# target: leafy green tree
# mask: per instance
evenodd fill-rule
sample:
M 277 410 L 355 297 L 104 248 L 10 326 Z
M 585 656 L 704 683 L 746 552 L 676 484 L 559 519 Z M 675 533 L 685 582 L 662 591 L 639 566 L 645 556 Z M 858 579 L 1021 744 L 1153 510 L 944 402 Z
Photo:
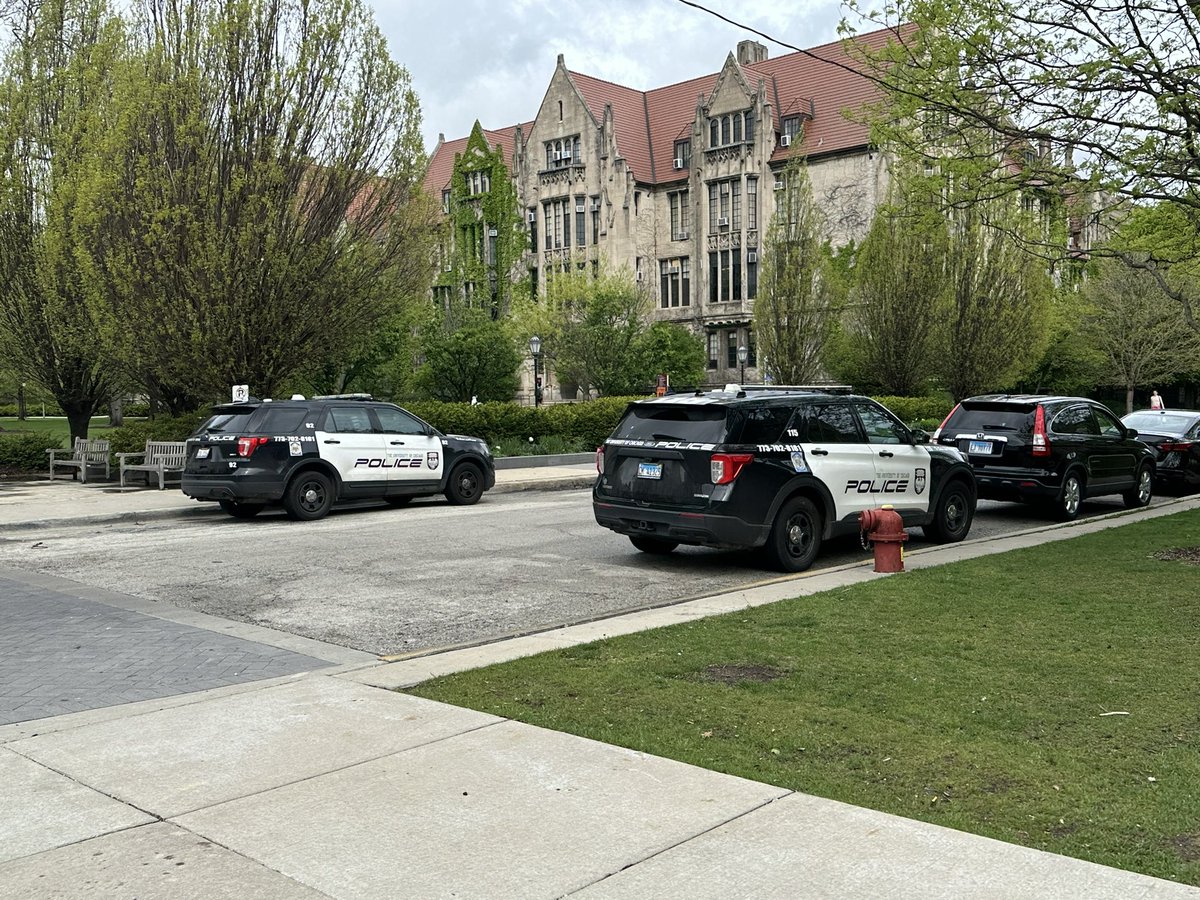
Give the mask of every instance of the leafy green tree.
M 936 330 L 930 326 L 939 319 L 947 297 L 949 285 L 949 232 L 930 181 L 910 173 L 901 175 L 894 183 L 891 201 L 877 210 L 869 232 L 858 253 L 851 296 L 851 318 L 861 367 L 884 394 L 915 397 L 924 393 L 933 366 L 933 352 Z
M 432 398 L 445 401 L 468 402 L 474 397 L 481 401 L 510 401 L 516 392 L 519 382 L 517 371 L 523 360 L 504 324 L 492 318 L 490 310 L 467 309 L 457 312 L 450 328 L 440 321 L 428 327 L 422 337 L 425 362 L 418 371 L 416 380 L 419 388 Z
M 1043 261 L 1029 253 L 1011 236 L 1013 231 L 1034 226 L 1030 219 L 1012 210 L 1007 198 L 993 201 L 975 198 L 954 204 L 955 215 L 950 227 L 948 268 L 951 301 L 940 323 L 941 344 L 936 354 L 943 382 L 955 399 L 1010 386 L 1037 363 L 1046 345 L 1046 316 L 1051 284 Z
M 597 276 L 582 270 L 554 273 L 548 280 L 545 303 L 550 312 L 550 331 L 543 338 L 544 353 L 561 382 L 575 383 L 586 393 L 593 389 L 608 396 L 636 393 L 646 389 L 652 374 L 642 370 L 637 350 L 650 312 L 650 298 L 637 285 L 628 270 L 613 272 L 603 271 Z
M 638 372 L 643 379 L 643 385 L 651 385 L 658 374 L 667 374 L 672 387 L 682 388 L 697 387 L 703 384 L 706 374 L 706 355 L 702 338 L 684 326 L 672 322 L 658 321 L 652 323 L 636 340 L 633 352 L 638 361 Z
M 204 398 L 223 397 L 232 383 L 248 383 L 255 394 L 269 396 L 319 362 L 347 365 L 375 330 L 428 288 L 434 209 L 419 187 L 424 162 L 418 103 L 407 72 L 392 59 L 362 0 L 140 0 L 137 61 L 123 72 L 107 170 L 114 189 L 98 196 L 92 220 L 97 276 L 122 327 L 112 332 L 125 365 L 177 412 Z
M 1134 389 L 1172 380 L 1176 373 L 1189 367 L 1200 352 L 1200 337 L 1187 324 L 1182 310 L 1164 292 L 1150 273 L 1110 258 L 1099 263 L 1097 276 L 1087 282 L 1085 292 L 1093 307 L 1091 315 L 1085 321 L 1085 333 L 1101 354 L 1103 361 L 1101 376 L 1104 381 L 1124 387 L 1126 394 L 1126 412 L 1133 411 Z
M 443 271 L 435 283 L 435 296 L 442 298 L 444 306 L 463 305 L 489 309 L 494 318 L 506 318 L 510 312 L 513 291 L 528 242 L 517 201 L 517 194 L 500 147 L 488 147 L 480 123 L 476 121 L 462 153 L 456 156 L 452 174 L 446 228 L 449 232 L 443 246 Z
M 113 73 L 126 49 L 123 26 L 102 0 L 48 0 L 26 6 L 23 15 L 14 16 L 14 29 L 6 43 L 0 85 L 0 339 L 12 366 L 51 393 L 67 417 L 72 437 L 86 437 L 91 416 L 118 389 L 118 372 L 103 337 L 110 315 L 90 284 L 84 262 L 91 248 L 81 226 L 89 198 L 102 187 L 98 178 L 100 149 L 97 138 L 113 110 Z
M 1130 209 L 1150 203 L 1163 204 L 1176 212 L 1179 232 L 1169 248 L 1149 247 L 1138 253 L 1116 245 L 1106 251 L 1149 271 L 1168 295 L 1181 304 L 1192 328 L 1199 328 L 1191 296 L 1166 275 L 1174 266 L 1200 263 L 1200 143 L 1196 138 L 1200 112 L 1200 43 L 1197 39 L 1197 6 L 1190 0 L 1097 4 L 1089 0 L 902 0 L 887 5 L 887 20 L 912 24 L 896 28 L 890 46 L 870 56 L 865 68 L 887 92 L 887 103 L 880 108 L 878 139 L 935 163 L 949 144 L 962 160 L 996 168 L 998 155 L 1005 159 L 995 190 L 1022 193 L 1033 183 L 1055 196 L 1073 199 L 1073 216 L 1110 212 L 1123 219 Z M 1040 235 L 1041 251 L 1054 260 L 1070 252 L 1061 230 L 1051 229 Z M 851 0 L 850 10 L 875 18 L 865 4 Z
M 1087 319 L 1091 312 L 1091 306 L 1081 291 L 1060 288 L 1053 293 L 1048 308 L 1046 349 L 1034 367 L 1015 384 L 1017 389 L 1033 393 L 1058 393 L 1068 395 L 1088 395 L 1103 379 L 1101 373 L 1103 362 L 1102 353 L 1092 341 L 1086 326 Z
M 837 324 L 840 312 L 821 211 L 815 203 L 805 159 L 795 155 L 784 170 L 785 189 L 776 193 L 777 207 L 764 241 L 763 268 L 753 318 L 758 354 L 767 374 L 777 383 L 798 384 L 816 381 L 824 374 L 823 357 Z

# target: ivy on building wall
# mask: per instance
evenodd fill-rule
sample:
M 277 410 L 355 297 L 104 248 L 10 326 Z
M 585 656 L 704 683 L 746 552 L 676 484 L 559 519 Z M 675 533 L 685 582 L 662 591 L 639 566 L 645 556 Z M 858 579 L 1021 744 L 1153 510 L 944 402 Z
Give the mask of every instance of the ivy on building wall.
M 480 309 L 488 311 L 493 319 L 505 319 L 509 314 L 513 293 L 522 274 L 521 265 L 527 239 L 515 189 L 501 147 L 489 147 L 480 124 L 476 121 L 462 153 L 456 155 L 446 211 L 446 233 L 443 248 L 442 270 L 434 285 L 435 298 L 439 299 L 449 327 L 453 328 L 461 309 Z

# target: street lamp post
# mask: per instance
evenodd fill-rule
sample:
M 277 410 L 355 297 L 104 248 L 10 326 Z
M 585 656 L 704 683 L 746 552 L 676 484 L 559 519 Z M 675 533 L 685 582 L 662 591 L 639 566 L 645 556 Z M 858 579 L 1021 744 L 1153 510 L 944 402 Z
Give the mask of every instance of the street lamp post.
M 542 390 L 541 377 L 539 372 L 539 368 L 541 348 L 541 340 L 539 336 L 535 335 L 529 339 L 529 347 L 533 360 L 534 392 L 534 404 L 535 408 L 539 406 L 542 398 Z
M 745 382 L 744 371 L 748 356 L 748 351 L 746 345 L 742 345 L 737 348 L 737 357 L 740 369 L 740 383 L 744 386 Z

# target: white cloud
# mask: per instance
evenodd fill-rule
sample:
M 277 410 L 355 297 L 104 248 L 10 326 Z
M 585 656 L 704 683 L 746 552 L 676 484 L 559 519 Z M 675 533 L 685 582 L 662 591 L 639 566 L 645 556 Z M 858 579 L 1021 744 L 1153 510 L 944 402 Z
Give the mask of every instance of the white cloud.
M 738 42 L 756 35 L 674 0 L 444 0 L 437 2 L 402 0 L 368 0 L 395 59 L 408 69 L 422 104 L 426 144 L 431 150 L 440 131 L 449 139 L 465 136 L 477 117 L 486 128 L 500 128 L 533 118 L 552 75 L 558 54 L 563 53 L 569 69 L 643 90 L 717 71 Z M 842 14 L 837 0 L 704 0 L 704 5 L 798 47 L 809 47 L 836 39 L 836 26 Z M 771 55 L 790 52 L 768 42 Z

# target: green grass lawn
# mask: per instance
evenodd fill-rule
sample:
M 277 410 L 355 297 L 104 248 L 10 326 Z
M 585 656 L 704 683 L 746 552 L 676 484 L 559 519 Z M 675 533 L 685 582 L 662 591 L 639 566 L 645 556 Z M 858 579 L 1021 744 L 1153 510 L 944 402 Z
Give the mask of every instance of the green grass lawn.
M 1190 884 L 1200 882 L 1200 549 L 1188 559 L 1157 559 L 1163 551 L 1200 546 L 1200 512 L 1186 512 L 1075 539 L 903 575 L 751 610 L 577 647 L 427 682 L 411 693 L 829 798 Z
M 23 421 L 13 417 L 0 417 L 0 428 L 4 433 L 27 432 L 45 434 L 53 442 L 56 437 L 62 447 L 68 446 L 70 434 L 68 422 L 65 417 L 51 417 L 29 416 Z M 100 437 L 104 431 L 111 427 L 109 418 L 105 416 L 96 416 L 91 419 L 89 429 L 89 437 Z

